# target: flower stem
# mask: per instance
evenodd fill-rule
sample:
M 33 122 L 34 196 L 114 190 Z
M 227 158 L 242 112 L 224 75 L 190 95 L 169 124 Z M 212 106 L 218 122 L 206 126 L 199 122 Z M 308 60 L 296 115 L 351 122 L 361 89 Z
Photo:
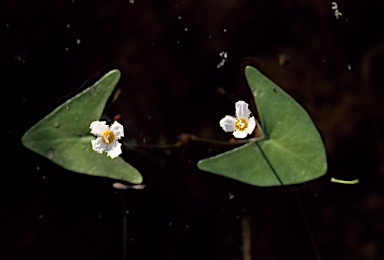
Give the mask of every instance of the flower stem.
M 127 147 L 134 148 L 146 148 L 163 149 L 178 148 L 182 146 L 187 144 L 189 141 L 202 142 L 221 145 L 235 145 L 248 143 L 260 141 L 266 138 L 260 125 L 258 123 L 255 133 L 255 137 L 247 139 L 237 140 L 239 139 L 232 139 L 228 141 L 217 140 L 208 138 L 200 137 L 192 134 L 184 133 L 179 136 L 179 141 L 169 144 L 132 144 L 128 142 L 124 143 Z

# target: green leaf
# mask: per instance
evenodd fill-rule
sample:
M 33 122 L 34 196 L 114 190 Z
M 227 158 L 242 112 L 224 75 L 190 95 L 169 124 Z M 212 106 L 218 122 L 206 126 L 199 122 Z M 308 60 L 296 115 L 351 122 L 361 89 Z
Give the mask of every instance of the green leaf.
M 49 159 L 68 170 L 84 174 L 122 180 L 137 184 L 142 182 L 142 176 L 136 169 L 119 157 L 112 159 L 104 154 L 100 154 L 92 150 L 91 140 L 97 138 L 90 134 L 90 126 L 91 122 L 99 120 L 109 98 L 120 78 L 120 70 L 112 70 L 105 75 L 93 85 L 69 100 L 59 106 L 52 112 L 27 131 L 22 138 L 22 142 L 24 146 L 37 153 Z
M 326 173 L 327 167 L 325 148 L 320 135 L 308 114 L 296 101 L 270 80 L 253 67 L 248 66 L 245 71 L 247 80 L 254 97 L 264 133 L 266 138 L 258 142 L 252 142 L 218 155 L 198 162 L 199 169 L 231 178 L 246 183 L 257 186 L 276 186 L 303 183 L 318 178 Z

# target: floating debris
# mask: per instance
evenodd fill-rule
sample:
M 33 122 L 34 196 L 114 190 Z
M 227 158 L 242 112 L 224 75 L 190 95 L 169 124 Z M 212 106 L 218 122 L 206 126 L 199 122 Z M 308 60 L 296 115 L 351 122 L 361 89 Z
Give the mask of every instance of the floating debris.
M 219 53 L 219 55 L 221 58 L 221 60 L 217 66 L 217 68 L 220 68 L 225 65 L 225 64 L 228 60 L 228 53 L 224 51 L 223 51 Z
M 340 16 L 344 15 L 339 11 L 338 6 L 339 5 L 335 2 L 330 3 L 332 4 L 332 10 L 334 10 L 334 15 L 336 18 L 337 20 Z
M 350 181 L 335 179 L 337 178 L 332 177 L 330 180 L 331 182 L 343 184 L 357 184 L 359 183 L 359 179 L 351 180 Z

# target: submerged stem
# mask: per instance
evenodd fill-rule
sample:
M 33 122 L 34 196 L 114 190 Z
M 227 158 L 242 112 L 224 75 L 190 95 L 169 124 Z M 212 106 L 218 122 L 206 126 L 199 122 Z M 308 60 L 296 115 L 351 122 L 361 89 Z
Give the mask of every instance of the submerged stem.
M 125 202 L 125 192 L 124 190 L 120 190 L 121 203 L 121 207 L 123 216 L 122 221 L 123 230 L 122 243 L 122 260 L 126 260 L 126 256 L 127 238 L 127 220 Z
M 310 226 L 307 215 L 303 206 L 300 196 L 296 193 L 295 192 L 296 198 L 296 200 L 299 206 L 301 215 L 302 215 L 311 243 L 316 259 L 319 260 L 321 259 L 317 246 L 317 244 Z M 258 143 L 256 141 L 256 144 L 258 147 L 260 151 L 270 167 L 272 171 L 278 180 L 281 185 L 281 186 L 285 186 L 281 179 L 270 162 Z
M 318 250 L 316 241 L 310 226 L 310 224 L 301 199 L 298 193 L 296 191 L 295 196 L 296 194 L 296 199 L 300 209 L 300 212 L 303 218 L 311 243 L 315 255 L 315 259 L 317 260 L 321 260 L 321 258 Z

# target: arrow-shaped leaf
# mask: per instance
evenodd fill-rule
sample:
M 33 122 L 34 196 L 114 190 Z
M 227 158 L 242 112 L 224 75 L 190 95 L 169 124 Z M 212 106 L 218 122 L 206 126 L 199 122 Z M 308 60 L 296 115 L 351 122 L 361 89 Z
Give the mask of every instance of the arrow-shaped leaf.
M 104 154 L 100 154 L 92 150 L 91 140 L 96 138 L 90 134 L 90 123 L 100 119 L 108 99 L 113 91 L 120 78 L 120 71 L 116 70 L 112 70 L 105 75 L 93 85 L 69 100 L 59 106 L 52 112 L 27 131 L 22 138 L 22 143 L 31 150 L 51 160 L 57 164 L 69 170 L 80 173 L 97 176 L 108 177 L 114 179 L 127 181 L 133 183 L 142 183 L 142 176 L 136 169 L 119 157 L 114 159 L 109 158 Z
M 199 169 L 214 173 L 257 186 L 275 186 L 301 183 L 318 178 L 326 173 L 327 167 L 325 148 L 320 135 L 308 114 L 296 101 L 270 80 L 253 67 L 248 66 L 245 71 L 247 80 L 253 94 L 266 138 L 258 142 L 253 142 L 210 158 L 199 161 L 198 165 Z

